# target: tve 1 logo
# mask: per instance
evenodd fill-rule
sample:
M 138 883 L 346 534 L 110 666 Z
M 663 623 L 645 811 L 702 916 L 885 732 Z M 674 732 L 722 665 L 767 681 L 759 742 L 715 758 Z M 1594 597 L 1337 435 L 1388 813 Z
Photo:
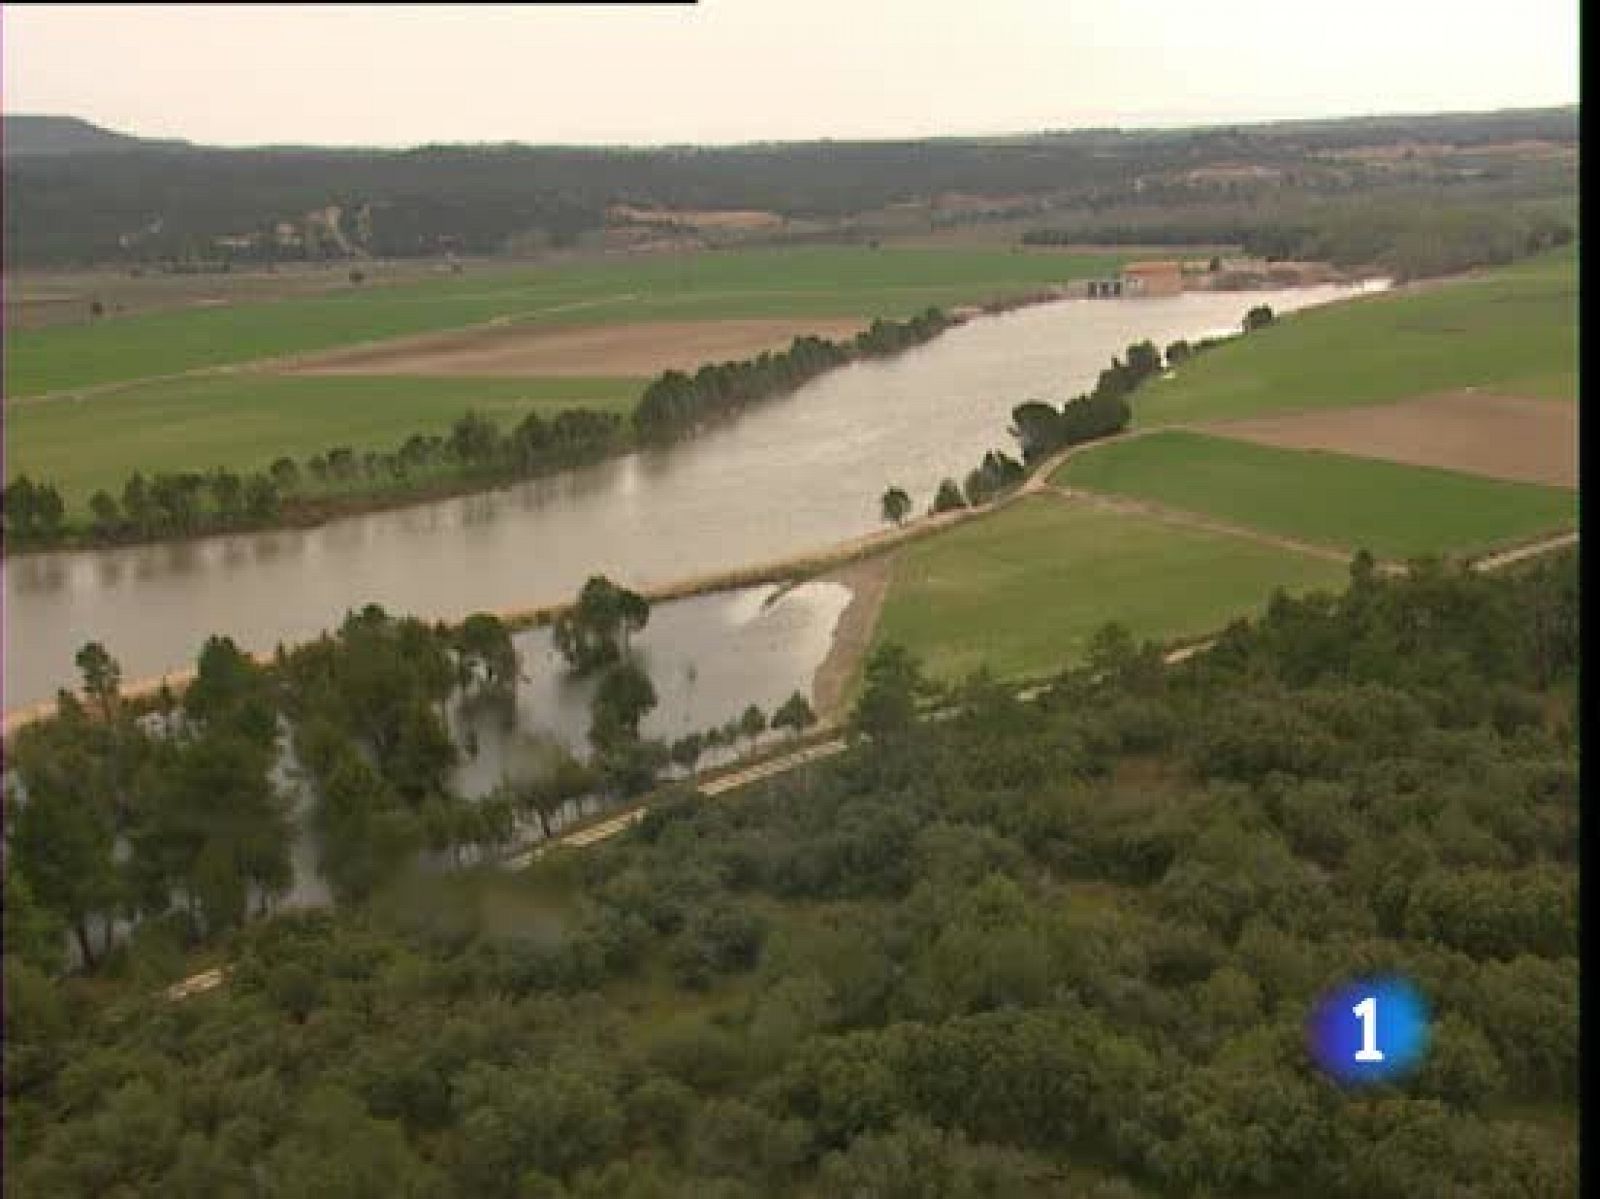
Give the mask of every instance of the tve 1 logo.
M 1356 1085 L 1394 1081 L 1417 1067 L 1426 1051 L 1429 1037 L 1427 1006 L 1420 993 L 1407 980 L 1394 976 L 1385 976 L 1349 983 L 1326 996 L 1313 1010 L 1306 1029 L 1311 1054 L 1324 1071 L 1345 1085 Z

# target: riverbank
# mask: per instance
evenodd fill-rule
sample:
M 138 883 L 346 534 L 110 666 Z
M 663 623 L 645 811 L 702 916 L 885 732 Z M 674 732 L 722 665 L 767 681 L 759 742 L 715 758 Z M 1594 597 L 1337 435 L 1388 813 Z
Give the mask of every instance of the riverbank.
M 851 681 L 870 644 L 892 578 L 892 560 L 888 553 L 879 553 L 822 575 L 819 581 L 837 582 L 851 589 L 851 599 L 836 623 L 827 655 L 814 674 L 812 687 L 814 708 L 824 725 L 838 722 L 843 717 Z
M 258 469 L 247 476 L 234 472 L 236 492 L 248 499 L 258 487 L 269 497 L 256 516 L 210 510 L 194 492 L 184 522 L 195 527 L 174 532 L 177 512 L 146 521 L 119 516 L 116 495 L 110 493 L 109 515 L 90 522 L 80 509 L 63 523 L 53 479 L 42 476 L 32 484 L 52 493 L 58 523 L 45 540 L 31 527 L 46 504 L 18 494 L 8 525 L 16 556 L 186 542 L 212 537 L 316 527 L 341 518 L 406 508 L 452 498 L 503 491 L 521 482 L 567 473 L 646 449 L 670 447 L 737 419 L 749 409 L 785 397 L 852 363 L 882 361 L 926 345 L 979 315 L 1009 311 L 1062 298 L 1058 288 L 955 314 L 930 311 L 903 322 L 876 320 L 847 341 L 829 341 L 812 334 L 797 335 L 790 349 L 737 360 L 705 362 L 693 376 L 671 369 L 644 385 L 627 411 L 579 406 L 552 415 L 539 462 L 527 465 L 523 425 L 513 431 L 488 417 L 485 435 L 491 444 L 464 458 L 450 450 L 418 473 L 405 454 L 424 434 L 415 432 L 405 446 L 388 451 L 355 450 L 347 445 L 325 451 L 330 459 L 341 453 L 365 464 L 365 476 L 346 489 L 307 495 L 292 486 L 285 491 Z M 322 479 L 327 473 L 313 458 L 291 473 Z M 152 498 L 159 498 L 163 471 L 150 474 Z M 270 364 L 252 363 L 228 371 L 267 371 Z M 188 470 L 178 476 L 209 480 L 213 472 Z M 370 354 L 388 343 L 339 352 Z M 96 529 L 99 524 L 119 526 L 110 535 Z M 399 352 L 418 339 L 398 339 Z M 426 344 L 440 343 L 440 335 L 429 335 Z M 133 528 L 143 522 L 158 528 Z
M 507 491 L 523 483 L 554 477 L 627 456 L 640 448 L 624 429 L 614 450 L 538 470 L 492 481 L 466 476 L 428 480 L 402 490 L 321 496 L 291 503 L 272 519 L 222 528 L 199 529 L 188 532 L 122 536 L 110 540 L 89 534 L 47 545 L 23 545 L 7 549 L 6 558 L 17 559 L 59 553 L 97 552 L 148 546 L 198 544 L 245 535 L 313 529 L 343 519 L 410 508 L 446 500 Z
M 1001 437 L 1009 405 L 997 397 L 1051 395 L 1090 383 L 1108 359 L 1142 336 L 1160 342 L 1237 322 L 1239 300 L 1196 295 L 1119 304 L 1054 303 L 970 324 L 912 355 L 829 374 L 792 401 L 752 407 L 732 422 L 663 454 L 641 453 L 523 487 L 340 521 L 304 533 L 231 536 L 202 547 L 30 556 L 6 575 L 6 604 L 12 625 L 30 633 L 14 640 L 5 678 L 9 706 L 39 703 L 76 684 L 71 656 L 91 637 L 120 658 L 127 679 L 152 677 L 190 664 L 199 640 L 214 631 L 252 648 L 304 642 L 368 602 L 431 620 L 457 620 L 474 611 L 504 611 L 533 623 L 559 609 L 593 573 L 674 596 L 819 573 L 936 526 L 918 522 L 903 532 L 877 524 L 878 496 L 891 480 L 924 505 L 946 476 L 958 475 Z M 1283 312 L 1343 299 L 1343 293 L 1323 289 L 1261 297 Z
M 1100 442 L 1089 442 L 1065 447 L 1036 465 L 1021 484 L 981 507 L 931 513 L 824 548 L 725 571 L 711 572 L 655 584 L 647 583 L 631 588 L 655 604 L 769 584 L 791 586 L 810 581 L 837 581 L 851 588 L 852 600 L 840 619 L 828 654 L 814 676 L 815 707 L 823 721 L 835 716 L 870 638 L 889 582 L 888 552 L 908 542 L 923 538 L 994 511 L 1046 487 L 1050 473 L 1074 452 Z M 575 600 L 537 606 L 492 609 L 491 613 L 516 632 L 549 624 L 571 609 Z M 190 667 L 122 684 L 123 698 L 144 700 L 158 695 L 164 686 L 179 695 L 195 675 Z M 57 701 L 50 699 L 5 712 L 0 721 L 0 742 L 23 726 L 54 714 Z M 272 661 L 273 654 L 260 650 L 249 655 L 262 664 Z M 1122 437 L 1140 436 L 1137 430 L 1116 435 Z

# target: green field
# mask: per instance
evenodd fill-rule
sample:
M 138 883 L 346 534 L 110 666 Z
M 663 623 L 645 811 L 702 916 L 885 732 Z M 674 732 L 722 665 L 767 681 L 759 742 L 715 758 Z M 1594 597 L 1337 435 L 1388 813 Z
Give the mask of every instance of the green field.
M 1289 314 L 1270 327 L 1212 349 L 1178 368 L 1173 379 L 1150 381 L 1134 400 L 1135 423 L 1145 426 L 1237 418 L 1279 412 L 1391 402 L 1471 385 L 1512 395 L 1573 399 L 1577 396 L 1577 286 L 1575 254 L 1568 252 L 1491 272 L 1480 279 L 1445 282 L 1424 291 L 1370 297 Z
M 282 454 L 300 459 L 344 445 L 360 451 L 395 449 L 409 434 L 441 434 L 470 407 L 509 424 L 536 408 L 546 416 L 569 406 L 629 412 L 643 384 L 638 379 L 527 379 L 280 376 L 252 373 L 152 382 L 75 401 L 60 397 L 8 403 L 6 412 L 7 472 L 53 482 L 71 510 L 102 486 L 116 496 L 129 473 L 227 468 L 242 472 L 262 468 Z
M 1482 550 L 1573 525 L 1576 516 L 1575 495 L 1570 491 L 1321 452 L 1286 450 L 1173 429 L 1109 443 L 1074 456 L 1054 472 L 1052 482 L 1151 501 L 1279 535 L 1351 549 L 1365 548 L 1381 558 L 1406 558 L 1423 554 Z
M 1205 634 L 1260 608 L 1277 585 L 1292 590 L 1341 587 L 1347 571 L 1338 564 L 1224 535 L 1173 527 L 1154 520 L 1112 513 L 1048 496 L 1026 498 L 989 516 L 908 545 L 896 557 L 893 580 L 875 634 L 874 643 L 899 642 L 921 658 L 932 676 L 953 681 L 984 665 L 998 677 L 1039 677 L 1079 660 L 1091 636 L 1108 621 L 1120 621 L 1139 638 L 1174 639 Z
M 949 250 L 808 248 L 719 252 L 457 276 L 420 283 L 354 286 L 342 293 L 121 317 L 89 325 L 14 332 L 8 336 L 4 388 L 9 398 L 103 384 L 481 323 L 497 317 L 553 325 L 673 319 L 785 316 L 904 317 L 931 304 L 954 305 L 1112 269 L 1123 257 L 971 249 Z

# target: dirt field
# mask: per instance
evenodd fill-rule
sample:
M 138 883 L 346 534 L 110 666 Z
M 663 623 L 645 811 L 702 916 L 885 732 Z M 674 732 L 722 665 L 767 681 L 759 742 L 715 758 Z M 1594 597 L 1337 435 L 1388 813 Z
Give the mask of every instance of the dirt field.
M 864 324 L 856 318 L 781 318 L 649 323 L 554 329 L 509 326 L 478 329 L 332 353 L 299 364 L 294 374 L 387 374 L 421 376 L 651 376 L 668 369 L 692 371 L 705 363 L 752 357 L 765 350 L 785 349 L 797 335 L 813 334 L 833 339 L 852 337 Z
M 1500 479 L 1574 488 L 1578 478 L 1578 405 L 1568 402 L 1492 395 L 1469 389 L 1384 405 L 1245 419 L 1200 426 L 1202 431 L 1279 447 L 1324 450 L 1409 464 L 1444 468 Z
M 852 590 L 852 597 L 839 619 L 828 654 L 816 670 L 813 681 L 814 707 L 823 721 L 832 721 L 842 717 L 851 680 L 871 643 L 892 573 L 892 557 L 886 553 L 851 563 L 820 577 L 824 580 L 842 583 Z

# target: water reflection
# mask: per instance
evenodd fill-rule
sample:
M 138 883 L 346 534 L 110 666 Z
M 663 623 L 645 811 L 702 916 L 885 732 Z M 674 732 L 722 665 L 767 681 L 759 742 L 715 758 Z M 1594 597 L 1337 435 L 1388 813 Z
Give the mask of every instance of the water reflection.
M 659 704 L 641 724 L 644 735 L 670 740 L 726 722 L 754 702 L 769 714 L 795 690 L 811 699 L 813 677 L 826 656 L 837 621 L 850 599 L 849 589 L 836 583 L 814 582 L 781 592 L 769 585 L 660 604 L 633 645 L 656 690 Z M 548 628 L 520 632 L 515 639 L 524 675 L 511 704 L 457 700 L 450 709 L 452 730 L 459 744 L 477 743 L 477 752 L 459 765 L 454 785 L 464 796 L 484 795 L 502 781 L 521 782 L 545 767 L 551 740 L 580 756 L 586 756 L 590 706 L 597 681 L 572 678 L 554 647 Z
M 1111 357 L 1145 336 L 1159 344 L 1237 323 L 1246 309 L 1264 301 L 1280 312 L 1335 298 L 1349 289 L 1322 287 L 1273 292 L 1193 294 L 1122 301 L 1062 301 L 972 322 L 896 359 L 847 366 L 689 442 L 519 484 L 511 490 L 342 519 L 293 538 L 293 552 L 202 555 L 196 544 L 35 556 L 8 565 L 5 575 L 5 707 L 10 710 L 47 697 L 73 676 L 72 658 L 85 639 L 99 639 L 122 661 L 125 679 L 149 677 L 190 664 L 206 634 L 225 633 L 252 650 L 311 637 L 369 601 L 429 619 L 457 619 L 473 611 L 532 607 L 568 599 L 595 572 L 638 587 L 818 549 L 878 527 L 878 495 L 892 481 L 925 505 L 943 476 L 963 476 L 989 447 L 1005 444 L 1010 407 L 1028 396 L 1061 400 L 1089 388 Z M 122 556 L 132 571 L 102 571 L 106 558 Z M 237 538 L 253 548 L 274 533 Z

